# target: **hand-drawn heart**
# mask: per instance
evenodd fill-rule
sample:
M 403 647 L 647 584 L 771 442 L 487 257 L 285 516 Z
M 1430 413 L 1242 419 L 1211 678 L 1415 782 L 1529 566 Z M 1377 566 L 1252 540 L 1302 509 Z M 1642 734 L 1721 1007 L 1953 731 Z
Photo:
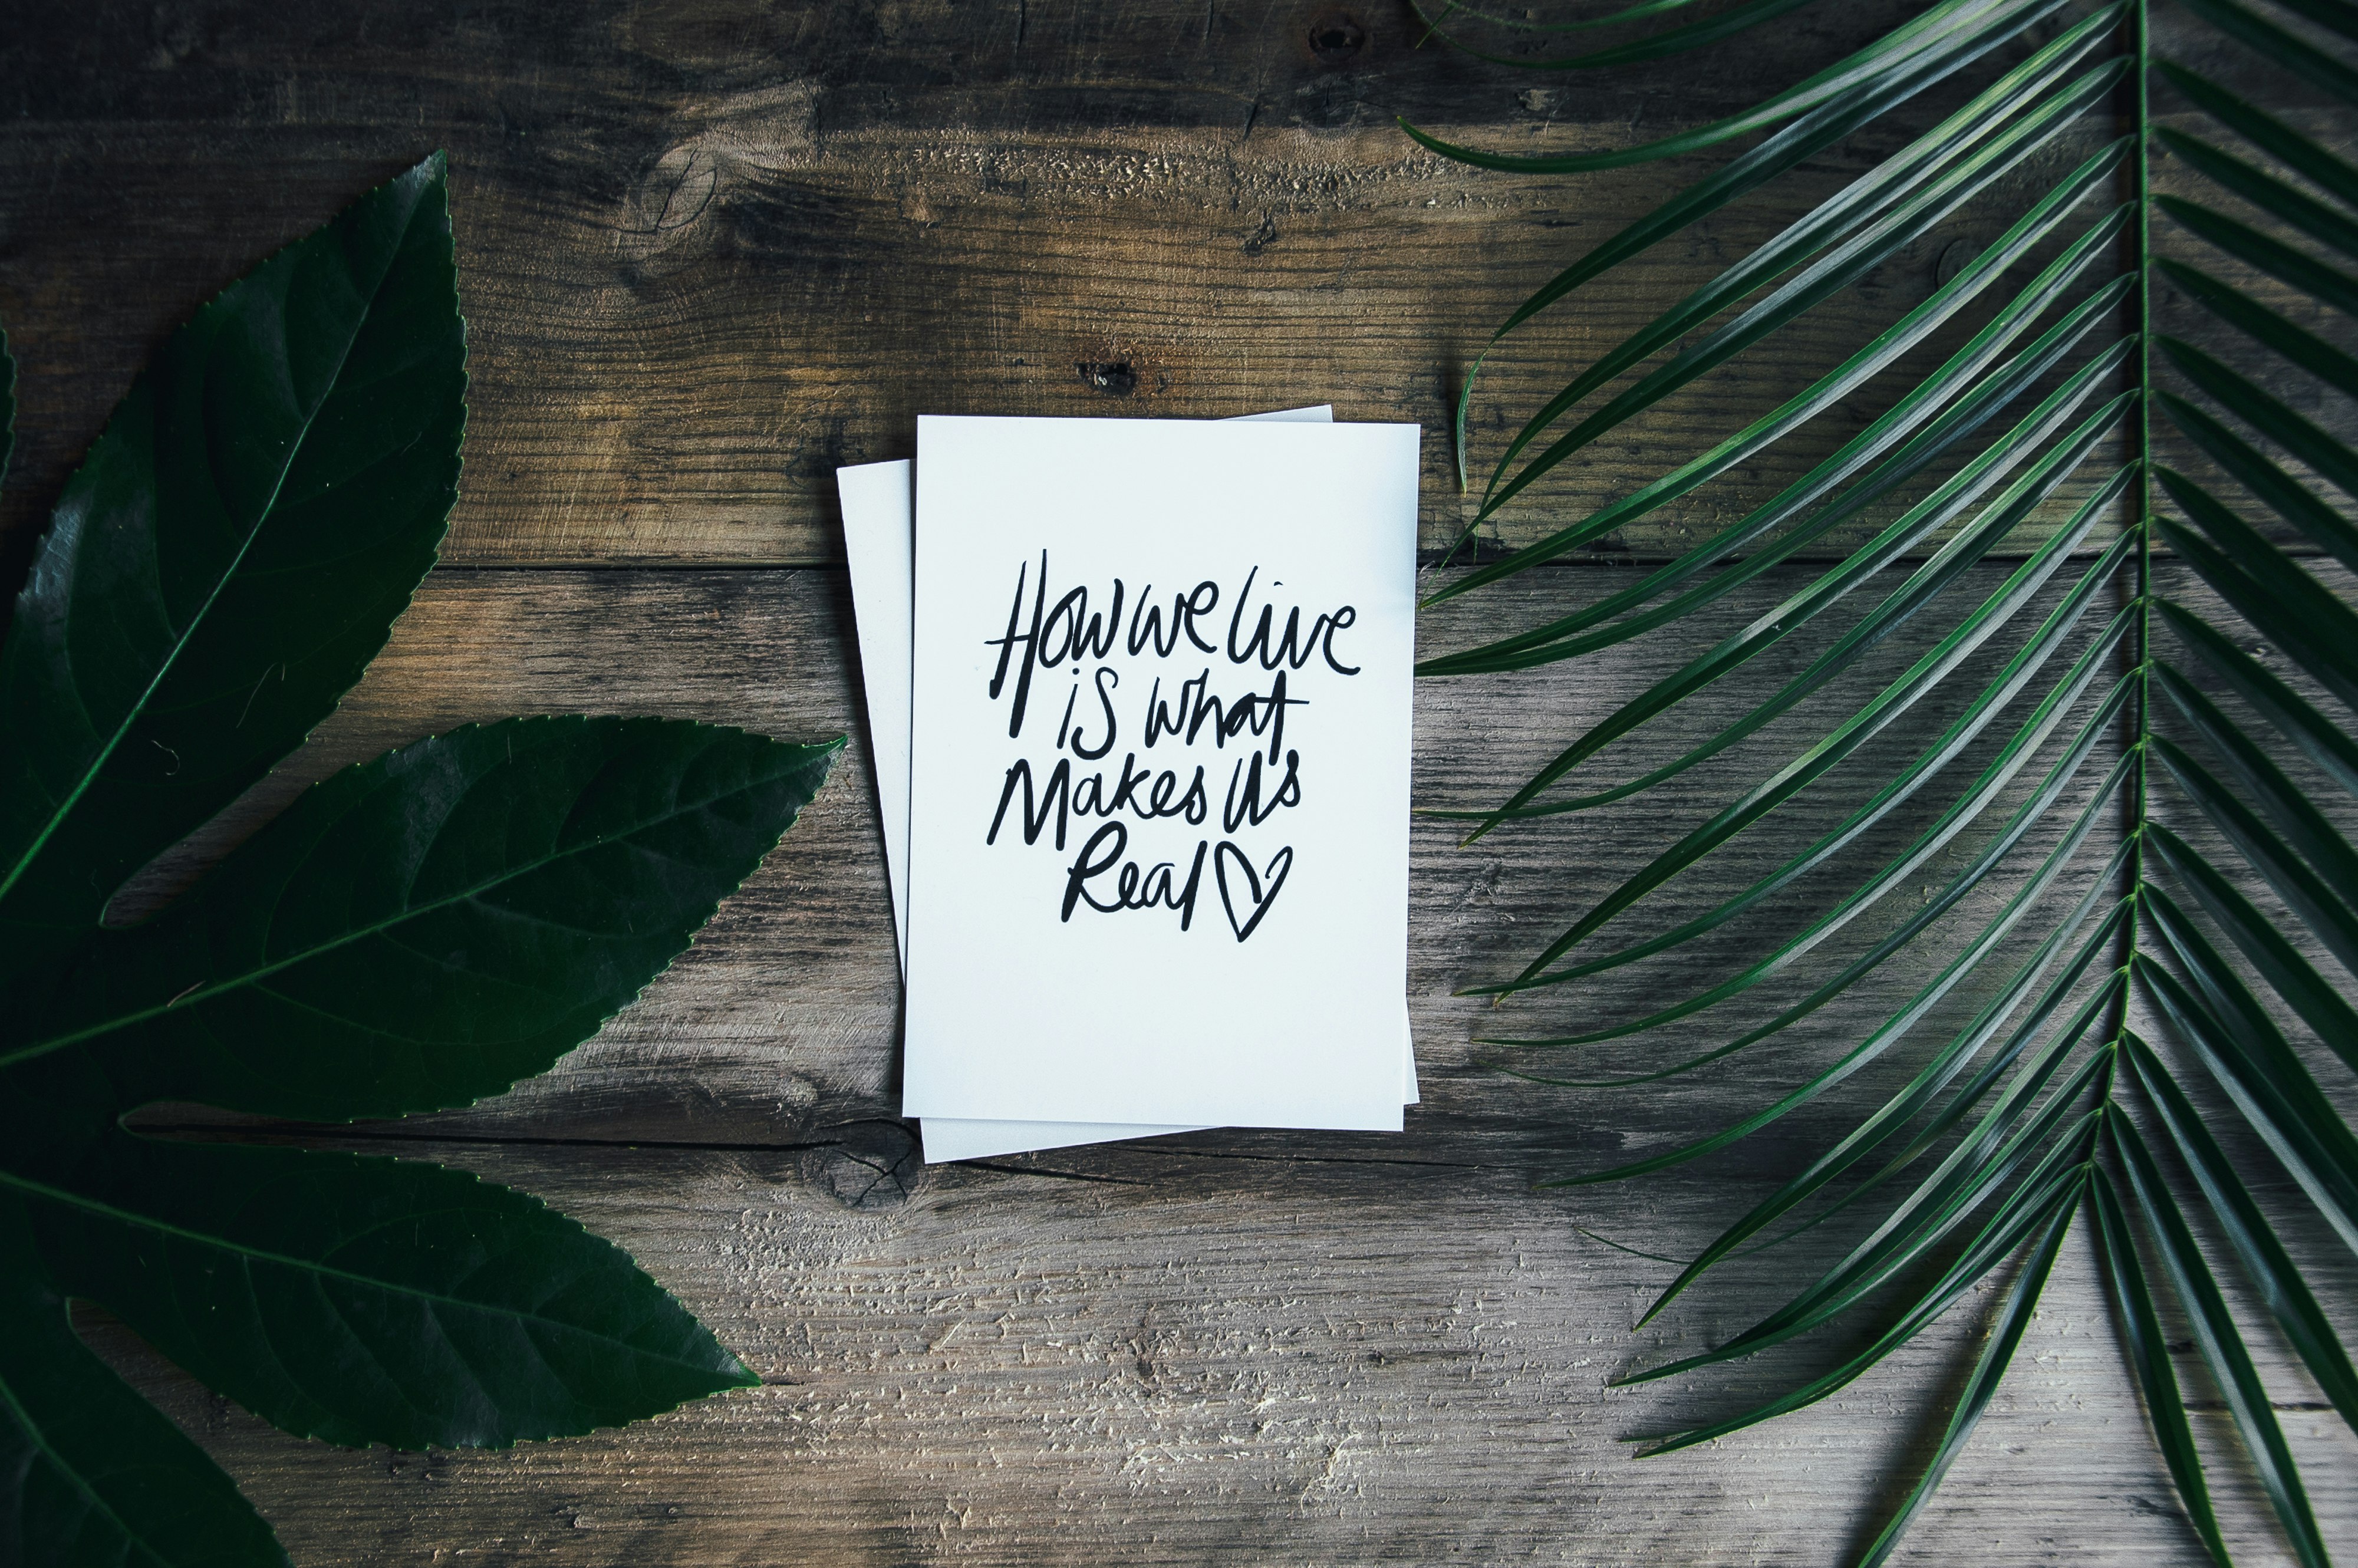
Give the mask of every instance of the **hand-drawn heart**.
M 1220 841 L 1214 858 L 1217 881 L 1229 923 L 1239 943 L 1249 938 L 1267 914 L 1289 873 L 1293 858 L 1292 846 L 1285 847 L 1271 857 L 1263 871 L 1257 873 L 1243 851 L 1228 840 Z M 1238 924 L 1238 896 L 1231 890 L 1229 860 L 1232 856 L 1249 897 L 1249 916 Z

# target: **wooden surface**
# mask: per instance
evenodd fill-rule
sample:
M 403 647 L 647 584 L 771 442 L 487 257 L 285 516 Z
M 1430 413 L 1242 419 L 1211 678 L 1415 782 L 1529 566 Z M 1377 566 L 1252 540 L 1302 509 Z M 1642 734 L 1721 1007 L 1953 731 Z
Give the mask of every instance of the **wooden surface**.
M 1425 1093 L 1403 1136 L 1222 1132 L 929 1169 L 896 1114 L 897 986 L 830 486 L 837 463 L 906 454 L 915 411 L 1222 415 L 1303 401 L 1426 425 L 1428 536 L 1455 526 L 1444 427 L 1445 389 L 1516 299 L 1704 164 L 1541 182 L 1472 173 L 1419 154 L 1390 127 L 1395 112 L 1487 146 L 1561 148 L 1638 140 L 1736 107 L 1870 36 L 1898 7 L 1829 0 L 1736 49 L 1624 74 L 1540 79 L 1414 42 L 1404 9 L 1205 0 L 1078 4 L 277 4 L 41 5 L 0 38 L 0 313 L 24 362 L 21 474 L 0 515 L 5 571 L 16 574 L 49 501 L 148 347 L 217 286 L 426 149 L 449 146 L 474 371 L 464 492 L 448 553 L 367 679 L 308 752 L 232 815 L 231 835 L 326 769 L 467 719 L 579 708 L 703 717 L 801 739 L 852 731 L 845 763 L 785 844 L 650 994 L 549 1074 L 474 1110 L 362 1130 L 243 1128 L 168 1108 L 159 1122 L 442 1158 L 544 1195 L 631 1249 L 762 1375 L 764 1386 L 625 1431 L 499 1454 L 348 1453 L 286 1438 L 202 1391 L 96 1313 L 86 1332 L 232 1470 L 304 1563 L 1826 1563 L 1864 1541 L 1977 1342 L 1986 1290 L 1883 1368 L 1813 1411 L 1701 1451 L 1635 1465 L 1621 1440 L 1758 1396 L 1825 1362 L 1809 1346 L 1666 1386 L 1606 1390 L 1617 1372 L 1726 1336 L 1836 1254 L 1809 1238 L 1745 1268 L 1642 1332 L 1631 1325 L 1671 1271 L 1594 1238 L 1685 1256 L 1886 1077 L 1864 1080 L 1731 1156 L 1636 1185 L 1533 1192 L 1531 1184 L 1696 1136 L 1795 1082 L 1926 978 L 1893 971 L 1785 1038 L 1680 1086 L 1605 1092 L 1540 1088 L 1494 1071 L 1475 1035 L 1629 1015 L 1692 972 L 1657 966 L 1495 1014 L 1452 991 L 1509 969 L 1660 844 L 1866 689 L 1848 681 L 1639 811 L 1557 821 L 1462 847 L 1438 824 L 1414 829 L 1412 1004 Z M 2014 1370 L 1907 1553 L 1915 1563 L 2198 1562 L 2127 1386 L 2082 1240 L 2073 1239 Z M 1417 798 L 1482 802 L 1675 660 L 1650 641 L 1574 666 L 1419 691 Z M 1928 239 L 1765 366 L 1691 397 L 1569 472 L 1507 531 L 1567 522 L 1789 388 L 1796 367 L 1923 297 L 1952 243 L 1994 234 L 1991 204 Z M 1714 222 L 1502 367 L 1484 439 L 1576 357 L 1898 142 L 1882 128 L 1766 204 Z M 1608 551 L 1428 616 L 1423 644 L 1443 649 L 1612 590 L 1618 560 L 1677 546 L 1727 498 L 1680 509 Z M 2253 1336 L 2332 1542 L 2358 1548 L 2358 1445 L 2266 1334 Z M 2279 1560 L 2265 1508 L 2176 1329 L 2238 1561 Z M 1632 919 L 1651 930 L 1716 900 L 1835 813 L 1813 803 Z M 2358 1267 L 2326 1237 L 2288 1238 L 2346 1329 Z M 1743 624 L 1799 580 L 1777 573 L 1712 611 L 1714 629 Z M 1668 759 L 1683 739 L 1643 734 L 1613 763 L 1619 777 Z M 1877 742 L 1882 758 L 1931 733 L 1952 694 Z M 1783 470 L 1764 463 L 1730 494 L 1766 493 Z M 1672 1043 L 1731 1034 L 1741 1008 Z M 1744 691 L 1799 668 L 1780 654 Z

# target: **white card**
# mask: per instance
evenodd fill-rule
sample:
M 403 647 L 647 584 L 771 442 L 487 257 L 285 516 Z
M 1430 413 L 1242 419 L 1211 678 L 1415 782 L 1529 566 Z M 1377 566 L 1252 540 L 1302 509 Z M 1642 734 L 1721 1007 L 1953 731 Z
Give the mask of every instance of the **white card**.
M 841 468 L 838 472 L 888 876 L 897 938 L 905 923 L 909 690 L 914 555 L 914 464 L 905 460 Z M 1018 1121 L 936 1117 L 925 1119 L 922 1133 L 926 1158 L 938 1162 L 1203 1129 L 1154 1124 Z M 1419 1104 L 1414 1050 L 1402 1000 L 1402 1100 Z M 1331 406 L 1315 406 L 1241 416 L 1245 420 L 1331 422 Z
M 906 944 L 909 989 L 905 1114 L 985 1119 L 1399 1129 L 1418 431 L 1412 426 L 921 418 Z

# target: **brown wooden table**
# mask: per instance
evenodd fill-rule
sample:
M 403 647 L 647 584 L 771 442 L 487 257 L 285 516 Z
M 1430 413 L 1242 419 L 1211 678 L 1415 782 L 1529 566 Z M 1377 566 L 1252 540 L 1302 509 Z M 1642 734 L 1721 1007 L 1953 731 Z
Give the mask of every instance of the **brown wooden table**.
M 1492 327 L 1533 287 L 1708 162 L 1542 181 L 1468 171 L 1418 151 L 1392 114 L 1498 148 L 1610 146 L 1730 111 L 1872 36 L 1898 7 L 1824 0 L 1736 48 L 1625 72 L 1547 77 L 1427 45 L 1393 0 L 777 0 L 40 3 L 0 27 L 0 308 L 22 363 L 19 466 L 0 519 L 0 565 L 13 584 L 63 479 L 150 347 L 219 286 L 427 150 L 448 147 L 473 375 L 463 492 L 444 556 L 372 673 L 309 750 L 241 809 L 249 822 L 307 778 L 419 733 L 515 711 L 596 709 L 688 716 L 854 744 L 805 821 L 669 974 L 551 1074 L 471 1111 L 362 1130 L 245 1130 L 447 1161 L 540 1194 L 628 1247 L 762 1375 L 763 1386 L 628 1430 L 500 1453 L 344 1452 L 284 1436 L 199 1388 L 95 1313 L 85 1331 L 230 1468 L 303 1563 L 1821 1563 L 1857 1548 L 1920 1462 L 1983 1328 L 1986 1292 L 1838 1398 L 1747 1436 L 1639 1465 L 1621 1440 L 1774 1390 L 1828 1359 L 1813 1349 L 1643 1390 L 1607 1390 L 1616 1372 L 1739 1329 L 1831 1252 L 1769 1254 L 1641 1332 L 1631 1325 L 1672 1269 L 1604 1243 L 1685 1256 L 1836 1120 L 1831 1103 L 1725 1157 L 1638 1185 L 1533 1191 L 1533 1183 L 1696 1136 L 1799 1077 L 1923 979 L 1887 973 L 1781 1042 L 1685 1083 L 1607 1093 L 1540 1088 L 1483 1065 L 1484 1007 L 1453 989 L 1508 971 L 1660 846 L 1664 807 L 1564 819 L 1463 847 L 1439 824 L 1415 828 L 1411 1000 L 1425 1096 L 1401 1137 L 1225 1131 L 928 1169 L 897 1110 L 897 982 L 830 475 L 837 465 L 909 454 L 916 412 L 1214 416 L 1330 400 L 1342 416 L 1424 423 L 1428 540 L 1457 526 L 1444 401 Z M 1909 1547 L 1910 1562 L 2196 1563 L 2076 1236 L 2012 1374 Z M 1427 683 L 1418 707 L 1418 798 L 1484 802 L 1676 658 L 1655 640 L 1518 678 Z M 1772 197 L 1686 233 L 1499 362 L 1476 417 L 1480 443 L 1585 358 L 1900 140 L 1881 126 Z M 1503 523 L 1507 539 L 1580 515 L 1791 384 L 1779 361 L 1704 389 L 1595 449 Z M 1731 514 L 1712 499 L 1426 619 L 1435 649 L 1612 589 L 1617 570 Z M 2256 1341 L 2330 1538 L 2358 1547 L 2358 1445 L 2265 1336 Z M 1924 295 L 1949 257 L 2012 214 L 1972 211 L 1897 259 L 1786 351 L 1803 356 Z M 1679 975 L 1646 969 L 1514 1012 L 1517 1029 L 1628 1014 Z M 2225 1456 L 2212 1479 L 2243 1561 L 2278 1552 L 2248 1468 Z M 2348 1253 L 2296 1237 L 2328 1302 L 2358 1300 Z M 1704 906 L 1764 862 L 1747 855 L 1665 902 L 1662 920 Z M 1671 800 L 1699 815 L 1768 752 L 1752 751 Z M 1738 626 L 1790 587 L 1790 569 L 1719 606 L 1713 625 Z M 1684 748 L 1667 735 L 1631 747 L 1632 773 Z M 1731 491 L 1766 494 L 1784 459 L 1747 470 Z M 2229 1455 L 2215 1400 L 2201 1435 Z

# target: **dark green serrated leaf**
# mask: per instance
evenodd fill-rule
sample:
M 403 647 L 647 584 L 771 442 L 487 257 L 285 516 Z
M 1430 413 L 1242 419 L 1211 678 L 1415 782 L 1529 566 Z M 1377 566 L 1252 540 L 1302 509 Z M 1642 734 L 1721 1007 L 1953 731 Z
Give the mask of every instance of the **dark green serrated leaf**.
M 620 1251 L 530 1198 L 438 1167 L 277 1148 L 156 1142 L 121 1130 L 124 1110 L 168 1096 L 268 1115 L 343 1119 L 463 1104 L 546 1066 L 659 973 L 810 799 L 835 747 L 795 747 L 709 726 L 623 719 L 514 719 L 421 742 L 319 784 L 145 926 L 104 930 L 100 916 L 124 878 L 224 806 L 324 717 L 377 650 L 434 555 L 455 490 L 466 371 L 440 158 L 386 185 L 225 292 L 165 345 L 65 491 L 0 656 L 0 1555 L 10 1561 L 220 1565 L 284 1563 L 271 1534 L 208 1459 L 74 1341 L 61 1298 L 99 1301 L 193 1374 L 287 1429 L 349 1444 L 500 1444 L 634 1420 L 751 1378 L 703 1327 Z
M 141 930 L 108 934 L 88 952 L 59 1004 L 21 1027 L 0 1028 L 0 1071 L 59 1050 L 87 1053 L 109 1074 L 123 1106 L 167 1098 L 312 1120 L 387 1116 L 467 1104 L 546 1067 L 657 975 L 784 833 L 823 780 L 837 746 L 797 747 L 741 731 L 676 721 L 579 718 L 509 719 L 416 742 L 317 784 L 157 920 Z
M 224 292 L 173 336 L 135 384 L 61 496 L 0 652 L 0 984 L 23 998 L 85 936 L 123 880 L 225 806 L 323 719 L 374 654 L 435 555 L 456 490 L 466 370 L 442 165 L 438 155 L 371 193 L 322 231 L 290 246 Z
M 0 1172 L 0 1188 L 25 1206 L 41 1258 L 64 1292 L 101 1303 L 188 1371 L 285 1430 L 348 1445 L 501 1445 L 633 1422 L 754 1379 L 622 1251 L 528 1196 L 434 1164 L 273 1147 L 166 1143 L 114 1131 L 75 1140 L 45 1136 L 11 1109 L 9 1130 L 24 1152 Z M 104 1096 L 103 1082 L 61 1069 L 44 1076 L 60 1099 L 77 1077 L 85 1096 Z

